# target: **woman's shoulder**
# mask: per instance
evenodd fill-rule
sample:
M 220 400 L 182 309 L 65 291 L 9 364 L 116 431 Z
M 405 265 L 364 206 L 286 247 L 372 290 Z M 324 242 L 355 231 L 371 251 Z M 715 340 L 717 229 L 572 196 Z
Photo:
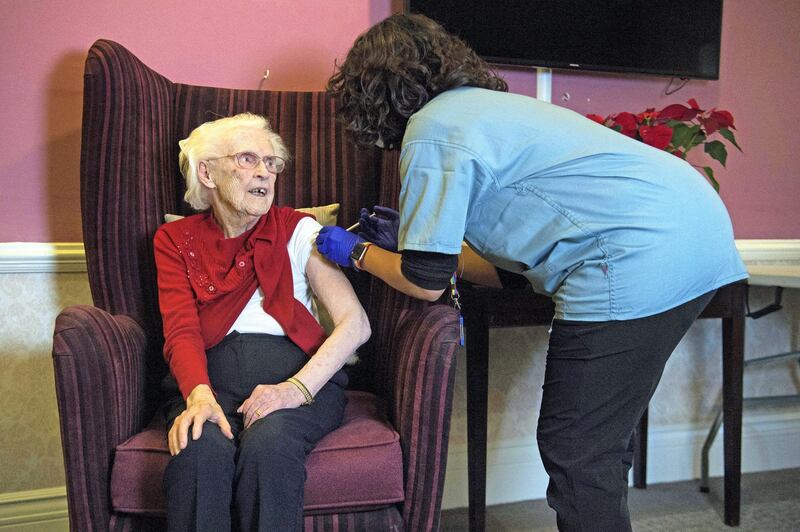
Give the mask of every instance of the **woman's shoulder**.
M 204 212 L 186 216 L 174 215 L 169 214 L 165 215 L 165 223 L 159 228 L 183 228 L 195 226 L 208 219 L 211 215 L 207 212 Z
M 492 124 L 497 118 L 485 115 L 495 113 L 500 103 L 510 97 L 508 93 L 473 87 L 460 87 L 440 93 L 410 117 L 408 122 L 403 140 L 404 145 L 410 142 L 443 142 L 448 144 L 469 143 L 469 139 L 481 132 L 488 124 Z
M 160 234 L 164 234 L 172 236 L 179 234 L 194 233 L 207 221 L 210 216 L 210 213 L 201 213 L 183 217 L 175 215 L 167 215 L 165 223 L 160 226 L 156 231 L 156 235 Z

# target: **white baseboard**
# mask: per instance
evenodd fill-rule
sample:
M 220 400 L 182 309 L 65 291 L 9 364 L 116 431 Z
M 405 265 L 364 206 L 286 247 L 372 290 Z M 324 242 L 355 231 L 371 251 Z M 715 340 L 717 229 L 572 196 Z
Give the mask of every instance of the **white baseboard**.
M 535 442 L 505 442 L 487 450 L 487 505 L 500 504 L 545 498 L 548 478 L 543 468 L 537 446 Z M 800 467 L 800 413 L 764 414 L 745 414 L 742 439 L 742 471 L 746 473 Z M 672 425 L 659 427 L 650 427 L 648 433 L 647 483 L 652 484 L 698 479 L 700 475 L 701 452 L 709 427 L 694 425 Z M 465 446 L 450 446 L 442 509 L 467 507 L 468 502 L 467 452 Z M 710 451 L 710 476 L 723 475 L 722 443 L 724 425 Z
M 29 532 L 66 532 L 69 528 L 66 492 L 66 487 L 61 487 L 6 493 L 0 494 L 0 531 Z
M 736 239 L 736 246 L 744 262 L 749 263 L 796 262 L 800 261 L 800 239 Z

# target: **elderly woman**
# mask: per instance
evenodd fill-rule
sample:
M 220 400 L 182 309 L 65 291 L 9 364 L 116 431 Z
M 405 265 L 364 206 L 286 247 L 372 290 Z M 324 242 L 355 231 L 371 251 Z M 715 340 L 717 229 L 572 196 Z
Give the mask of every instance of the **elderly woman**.
M 306 457 L 318 440 L 340 424 L 346 400 L 343 391 L 348 379 L 342 368 L 348 358 L 370 335 L 369 321 L 341 270 L 320 256 L 312 244 L 321 226 L 312 218 L 287 207 L 272 207 L 276 176 L 285 168 L 286 147 L 262 116 L 242 114 L 202 124 L 180 143 L 180 168 L 187 182 L 186 201 L 201 213 L 161 226 L 154 238 L 160 305 L 165 335 L 164 354 L 181 393 L 168 408 L 170 462 L 164 480 L 169 530 L 259 530 L 284 531 L 301 529 Z M 336 327 L 327 338 L 312 311 L 312 293 L 328 310 Z

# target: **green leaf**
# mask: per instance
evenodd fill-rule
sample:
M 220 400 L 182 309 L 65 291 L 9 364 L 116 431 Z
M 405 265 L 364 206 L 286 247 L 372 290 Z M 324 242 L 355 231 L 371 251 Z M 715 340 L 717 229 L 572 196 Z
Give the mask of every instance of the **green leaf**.
M 690 143 L 687 147 L 687 151 L 705 142 L 707 137 L 700 127 L 701 126 L 695 126 L 692 128 L 694 135 Z
M 708 154 L 714 159 L 720 162 L 724 168 L 727 157 L 727 151 L 724 144 L 720 141 L 715 140 L 706 143 L 704 147 L 704 151 Z
M 680 122 L 674 121 L 671 121 L 669 125 L 672 126 L 672 122 L 676 123 L 673 127 L 673 135 L 671 141 L 672 145 L 678 148 L 683 148 L 685 152 L 694 137 L 697 128 L 688 126 Z
M 741 152 L 742 150 L 735 140 L 734 133 L 730 129 L 726 128 L 721 128 L 718 132 Z
M 717 180 L 715 179 L 713 169 L 710 167 L 702 167 L 707 176 L 711 184 L 717 193 L 719 193 L 720 186 Z

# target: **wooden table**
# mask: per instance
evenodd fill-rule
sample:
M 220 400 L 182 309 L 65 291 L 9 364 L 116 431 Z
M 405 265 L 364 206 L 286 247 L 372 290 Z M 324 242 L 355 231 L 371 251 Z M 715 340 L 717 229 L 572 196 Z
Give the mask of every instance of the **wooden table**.
M 527 290 L 508 290 L 466 285 L 460 288 L 463 317 L 466 325 L 467 397 L 468 476 L 469 488 L 469 531 L 480 532 L 485 530 L 487 422 L 489 329 L 493 327 L 506 327 L 550 324 L 553 317 L 554 307 L 550 299 Z M 699 318 L 716 318 L 722 320 L 723 412 L 724 433 L 724 523 L 731 526 L 738 526 L 740 517 L 741 450 L 744 336 L 747 283 L 743 281 L 720 288 Z M 647 411 L 638 426 L 634 456 L 634 487 L 646 488 Z

